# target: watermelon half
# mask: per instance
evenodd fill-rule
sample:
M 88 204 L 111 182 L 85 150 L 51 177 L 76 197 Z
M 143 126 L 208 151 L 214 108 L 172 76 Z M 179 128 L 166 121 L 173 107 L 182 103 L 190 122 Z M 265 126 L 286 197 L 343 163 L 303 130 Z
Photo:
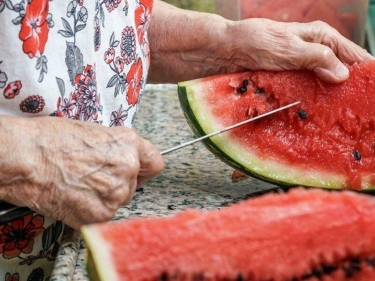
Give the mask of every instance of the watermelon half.
M 299 105 L 211 138 L 204 142 L 208 149 L 224 162 L 249 175 L 280 185 L 294 186 L 298 185 L 336 189 L 370 190 L 375 188 L 375 61 L 350 65 L 350 78 L 342 84 L 332 84 L 321 81 L 312 71 L 302 70 L 277 72 L 261 71 L 221 75 L 183 82 L 178 84 L 180 104 L 191 128 L 198 137 L 220 130 L 225 127 L 291 103 L 301 101 Z
M 268 194 L 218 210 L 210 211 L 187 210 L 169 218 L 143 218 L 86 226 L 81 229 L 86 244 L 88 271 L 92 281 L 213 281 L 324 281 L 375 281 L 375 200 L 371 196 L 348 191 L 329 191 L 318 189 L 306 190 L 299 188 L 284 194 Z

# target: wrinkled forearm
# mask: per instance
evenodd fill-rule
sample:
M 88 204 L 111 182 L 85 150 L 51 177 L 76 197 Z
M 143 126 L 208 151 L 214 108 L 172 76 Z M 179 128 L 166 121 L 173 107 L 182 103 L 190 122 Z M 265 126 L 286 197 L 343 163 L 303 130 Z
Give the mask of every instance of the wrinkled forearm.
M 149 31 L 150 46 L 151 52 L 151 65 L 149 77 L 149 83 L 173 83 L 190 79 L 211 75 L 225 71 L 227 64 L 220 58 L 220 54 L 226 52 L 225 47 L 230 43 L 223 40 L 227 32 L 229 21 L 217 15 L 211 14 L 204 14 L 192 11 L 188 11 L 182 10 L 161 1 L 156 0 L 154 4 L 154 9 Z

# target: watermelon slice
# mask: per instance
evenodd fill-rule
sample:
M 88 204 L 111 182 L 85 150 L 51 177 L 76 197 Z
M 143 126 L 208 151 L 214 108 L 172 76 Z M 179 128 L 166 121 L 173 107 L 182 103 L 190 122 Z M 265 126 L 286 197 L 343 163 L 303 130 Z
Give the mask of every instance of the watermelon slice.
M 159 280 L 239 280 L 264 281 L 305 280 L 366 281 L 375 280 L 375 201 L 373 197 L 349 191 L 334 192 L 317 189 L 307 190 L 299 188 L 284 194 L 269 194 L 218 210 L 208 211 L 188 210 L 169 218 L 142 218 L 124 221 L 86 226 L 81 229 L 86 244 L 88 272 L 92 280 L 108 280 L 113 281 L 140 280 L 144 281 Z
M 271 0 L 267 1 L 242 1 L 241 8 L 242 18 L 266 18 L 271 19 L 276 21 L 289 22 L 303 22 L 304 16 L 308 9 L 313 5 L 316 0 L 301 0 L 297 1 L 291 0 Z
M 300 0 L 296 1 L 292 0 L 241 0 L 241 18 L 265 18 L 277 21 L 286 22 L 309 22 L 317 20 L 323 21 L 329 24 L 339 31 L 344 36 L 352 40 L 357 39 L 358 35 L 356 32 L 361 32 L 360 28 L 361 28 L 364 22 L 359 22 L 358 16 L 361 15 L 360 9 L 366 12 L 367 5 L 365 0 L 359 3 L 353 0 Z M 349 11 L 357 11 L 355 12 L 347 12 Z
M 301 185 L 306 186 L 337 189 L 345 188 L 349 189 L 366 190 L 375 189 L 375 61 L 350 66 L 350 78 L 342 84 L 331 84 L 323 82 L 311 71 L 306 70 L 275 72 L 262 71 L 220 75 L 179 83 L 179 97 L 183 111 L 193 131 L 199 136 L 205 135 L 221 129 L 225 127 L 296 101 L 302 101 L 299 105 L 208 139 L 205 144 L 217 157 L 239 171 L 276 184 L 294 186 Z
M 339 11 L 339 7 L 335 6 L 333 1 L 332 5 L 329 1 L 323 0 L 316 0 L 310 9 L 306 13 L 302 22 L 309 22 L 317 20 L 321 20 L 336 28 L 341 34 L 347 38 L 353 38 L 353 34 L 350 33 L 348 28 L 343 23 L 341 20 L 341 16 L 342 12 Z M 350 26 L 350 29 L 356 29 L 358 25 Z M 354 13 L 350 14 L 355 17 Z

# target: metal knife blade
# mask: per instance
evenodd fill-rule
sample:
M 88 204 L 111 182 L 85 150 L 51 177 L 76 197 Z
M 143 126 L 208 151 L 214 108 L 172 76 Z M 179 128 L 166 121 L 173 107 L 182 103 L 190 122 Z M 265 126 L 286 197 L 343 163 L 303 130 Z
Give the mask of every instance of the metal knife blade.
M 298 102 L 295 102 L 271 111 L 265 113 L 257 116 L 238 123 L 227 127 L 218 131 L 214 132 L 185 143 L 176 146 L 168 149 L 161 152 L 161 155 L 165 155 L 169 153 L 179 149 L 190 145 L 201 141 L 211 137 L 222 133 L 235 128 L 251 122 L 265 117 L 294 106 L 300 103 L 300 101 L 296 101 Z

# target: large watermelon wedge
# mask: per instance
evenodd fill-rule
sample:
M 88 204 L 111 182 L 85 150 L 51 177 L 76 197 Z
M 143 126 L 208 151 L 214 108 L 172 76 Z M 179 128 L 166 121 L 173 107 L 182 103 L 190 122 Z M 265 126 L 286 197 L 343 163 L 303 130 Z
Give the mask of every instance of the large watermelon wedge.
M 366 190 L 375 188 L 375 61 L 350 66 L 350 78 L 342 84 L 331 84 L 321 81 L 313 72 L 305 70 L 276 72 L 260 71 L 221 75 L 179 83 L 179 97 L 183 111 L 193 131 L 199 136 L 205 135 L 257 115 L 293 102 L 302 101 L 299 105 L 211 138 L 204 144 L 224 162 L 245 173 L 281 185 L 299 185 L 338 189 L 342 188 Z
M 269 194 L 218 210 L 208 211 L 188 210 L 169 218 L 143 218 L 111 223 L 86 226 L 81 229 L 86 243 L 88 272 L 92 281 L 169 281 L 216 281 L 319 281 L 370 281 L 375 280 L 375 200 L 371 196 L 348 191 L 336 191 L 295 189 L 285 194 Z

